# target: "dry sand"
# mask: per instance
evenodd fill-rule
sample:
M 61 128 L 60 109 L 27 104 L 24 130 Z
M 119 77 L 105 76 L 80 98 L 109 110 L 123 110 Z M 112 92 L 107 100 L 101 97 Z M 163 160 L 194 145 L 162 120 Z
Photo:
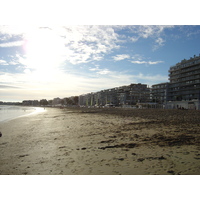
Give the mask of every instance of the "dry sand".
M 46 112 L 20 118 L 0 124 L 0 131 L 4 134 L 0 138 L 0 174 L 8 174 L 19 175 L 26 174 L 31 175 L 44 174 L 51 175 L 59 174 L 74 175 L 89 174 L 101 175 L 105 174 L 110 175 L 136 175 L 161 174 L 200 175 L 200 111 L 178 110 L 160 110 L 146 109 L 142 110 L 108 109 L 62 109 L 48 108 Z

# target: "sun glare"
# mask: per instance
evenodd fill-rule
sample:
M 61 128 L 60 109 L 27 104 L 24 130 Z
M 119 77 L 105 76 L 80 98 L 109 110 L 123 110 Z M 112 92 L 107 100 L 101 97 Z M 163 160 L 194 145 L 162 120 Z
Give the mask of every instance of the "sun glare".
M 52 30 L 45 28 L 41 29 L 38 29 L 35 31 L 30 32 L 32 33 L 27 34 L 27 41 L 25 47 L 26 55 L 26 59 L 27 69 L 29 69 L 34 72 L 31 74 L 36 77 L 36 79 L 42 80 L 46 80 L 52 77 L 47 76 L 49 75 L 53 76 L 53 71 L 58 69 L 61 65 L 64 60 L 63 61 L 64 49 L 64 43 L 62 42 L 62 38 L 55 34 Z

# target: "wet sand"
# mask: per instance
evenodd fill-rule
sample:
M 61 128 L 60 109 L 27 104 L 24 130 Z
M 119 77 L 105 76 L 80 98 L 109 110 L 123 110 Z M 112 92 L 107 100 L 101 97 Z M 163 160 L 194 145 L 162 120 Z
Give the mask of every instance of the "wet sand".
M 200 111 L 178 110 L 166 110 L 144 109 L 139 110 L 113 109 L 63 109 L 47 108 L 45 112 L 13 120 L 0 124 L 0 131 L 4 134 L 0 138 L 0 174 L 27 175 L 52 175 L 62 174 L 69 175 L 88 175 L 92 174 L 99 175 L 146 175 L 151 174 L 170 175 L 174 174 L 187 175 L 200 175 Z

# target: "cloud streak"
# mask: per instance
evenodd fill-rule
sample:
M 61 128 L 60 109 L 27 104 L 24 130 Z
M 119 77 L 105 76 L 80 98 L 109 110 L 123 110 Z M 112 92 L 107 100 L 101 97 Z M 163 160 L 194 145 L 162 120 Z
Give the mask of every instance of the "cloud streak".
M 24 41 L 16 41 L 14 42 L 0 43 L 0 47 L 5 47 L 3 48 L 9 47 L 22 46 L 24 43 Z
M 162 37 L 164 34 L 165 29 L 171 29 L 175 27 L 172 25 L 167 25 L 151 26 L 147 25 L 149 26 L 131 26 L 129 27 L 134 36 L 128 38 L 131 40 L 129 41 L 136 42 L 141 38 L 147 39 L 150 38 L 154 40 L 154 44 L 152 48 L 153 50 L 154 51 L 158 49 L 164 45 L 165 41 Z
M 165 62 L 163 61 L 142 61 L 139 60 L 135 61 L 131 61 L 131 63 L 136 64 L 143 64 L 154 65 L 159 64 Z
M 11 89 L 9 88 L 14 89 L 12 88 L 16 89 L 15 88 L 17 89 L 18 87 L 6 85 L 0 85 L 0 90 L 3 89 Z
M 6 60 L 0 60 L 0 65 L 8 65 L 8 64 Z
M 127 54 L 123 54 L 119 55 L 113 56 L 113 59 L 116 61 L 120 61 L 125 59 L 129 59 L 131 57 Z

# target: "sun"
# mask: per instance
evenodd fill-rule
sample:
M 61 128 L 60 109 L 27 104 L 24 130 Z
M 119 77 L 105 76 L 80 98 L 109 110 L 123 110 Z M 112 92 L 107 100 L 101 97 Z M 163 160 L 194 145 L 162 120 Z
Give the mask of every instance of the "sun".
M 40 28 L 28 34 L 27 33 L 25 49 L 26 57 L 26 62 L 27 68 L 33 71 L 33 75 L 37 76 L 37 79 L 41 79 L 44 80 L 48 78 L 47 75 L 49 74 L 53 74 L 53 71 L 58 69 L 61 65 L 64 60 L 63 61 L 65 47 L 61 37 L 54 32 L 50 29 L 46 28 Z

